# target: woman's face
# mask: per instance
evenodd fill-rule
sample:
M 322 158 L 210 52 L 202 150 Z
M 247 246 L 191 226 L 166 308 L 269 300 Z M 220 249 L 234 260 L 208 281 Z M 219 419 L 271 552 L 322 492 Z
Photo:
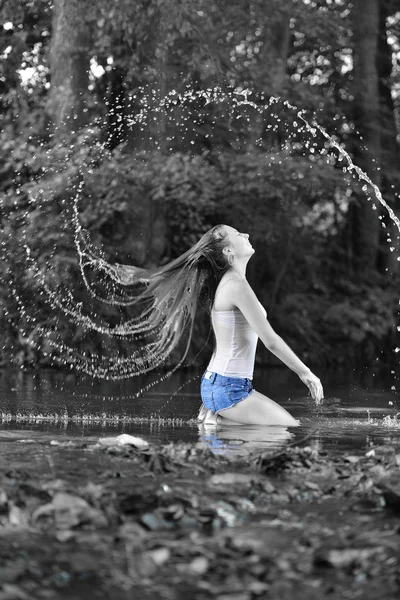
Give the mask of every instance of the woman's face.
M 237 258 L 248 257 L 252 256 L 255 251 L 250 242 L 248 234 L 239 232 L 234 228 L 224 224 L 224 232 L 226 233 L 228 242 L 227 247 L 231 249 Z

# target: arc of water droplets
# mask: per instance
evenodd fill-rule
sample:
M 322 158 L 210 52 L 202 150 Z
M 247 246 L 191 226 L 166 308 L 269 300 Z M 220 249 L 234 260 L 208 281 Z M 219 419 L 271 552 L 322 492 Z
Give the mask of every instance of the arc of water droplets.
M 93 354 L 89 357 L 75 351 L 62 342 L 57 342 L 50 337 L 49 342 L 55 350 L 65 355 L 70 364 L 91 375 L 112 379 L 119 379 L 148 372 L 163 363 L 169 355 L 168 346 L 173 336 L 173 330 L 162 336 L 162 342 L 148 342 L 143 348 L 132 350 L 129 357 L 121 357 L 117 355 L 106 357 Z M 248 106 L 258 111 L 267 109 L 274 103 L 280 102 L 295 113 L 314 138 L 317 129 L 347 161 L 349 171 L 354 170 L 359 178 L 371 185 L 378 200 L 386 209 L 400 232 L 400 222 L 394 212 L 384 199 L 377 185 L 373 183 L 366 173 L 354 163 L 347 151 L 314 120 L 311 125 L 305 117 L 305 111 L 300 110 L 288 101 L 272 96 L 264 106 L 250 100 L 251 90 L 234 91 L 229 95 L 218 87 L 210 90 L 196 91 L 189 90 L 181 94 L 174 90 L 159 102 L 159 107 L 151 109 L 159 111 L 200 98 L 204 100 L 206 104 L 228 100 L 237 108 Z M 158 308 L 154 303 L 147 307 L 140 316 L 131 318 L 122 325 L 111 328 L 99 325 L 89 316 L 82 314 L 82 307 L 69 295 L 69 303 L 65 298 L 60 299 L 47 285 L 43 273 L 36 269 L 38 275 L 51 303 L 78 322 L 85 329 L 112 336 L 133 336 L 135 340 L 145 338 L 144 329 L 146 334 L 159 334 L 166 323 L 159 323 L 158 327 L 151 327 L 151 317 Z M 91 245 L 85 237 L 79 219 L 78 203 L 83 184 L 83 178 L 79 184 L 73 206 L 73 218 L 75 229 L 74 239 L 79 258 L 80 271 L 85 286 L 92 298 L 112 305 L 129 306 L 137 303 L 137 294 L 131 295 L 126 292 L 120 296 L 102 297 L 95 291 L 86 276 L 85 269 L 90 266 L 100 269 L 116 284 L 121 284 L 116 267 L 105 260 L 99 249 Z M 128 120 L 128 125 L 146 122 L 149 112 L 149 108 L 141 110 L 135 118 Z M 184 358 L 166 376 L 148 385 L 143 389 L 148 389 L 176 371 L 183 362 Z M 15 295 L 25 314 L 25 308 L 15 289 Z M 55 332 L 40 328 L 43 335 Z M 27 255 L 30 259 L 30 249 L 26 246 Z
M 311 125 L 305 117 L 305 111 L 299 109 L 287 100 L 283 100 L 279 97 L 272 96 L 267 103 L 262 106 L 248 99 L 252 92 L 246 89 L 239 92 L 235 92 L 230 96 L 217 87 L 210 90 L 202 91 L 195 91 L 189 90 L 180 95 L 174 90 L 166 97 L 160 101 L 158 110 L 166 109 L 170 105 L 185 104 L 186 101 L 191 101 L 197 98 L 201 98 L 205 100 L 207 104 L 227 99 L 233 100 L 237 107 L 249 106 L 257 111 L 264 110 L 273 104 L 282 101 L 283 105 L 294 111 L 297 116 L 304 124 L 307 130 L 315 138 L 317 129 L 323 136 L 339 153 L 347 162 L 347 170 L 356 172 L 360 180 L 364 181 L 371 186 L 377 199 L 386 210 L 400 233 L 400 221 L 392 209 L 383 197 L 379 188 L 361 168 L 355 164 L 347 151 L 320 125 L 314 119 Z M 147 112 L 142 110 L 136 118 L 130 121 L 130 124 L 146 121 Z M 76 220 L 79 226 L 78 212 L 75 205 Z M 77 243 L 79 255 L 82 252 Z M 237 96 L 243 96 L 243 99 L 238 99 Z M 400 256 L 396 259 L 400 262 Z M 84 277 L 84 271 L 82 267 L 82 272 Z M 88 284 L 86 277 L 85 284 Z M 86 286 L 90 289 L 90 284 Z M 364 193 L 367 190 L 363 188 Z M 101 266 L 105 267 L 106 263 Z
M 330 142 L 347 161 L 348 165 L 347 169 L 356 171 L 358 176 L 372 187 L 377 198 L 381 205 L 385 207 L 390 217 L 396 225 L 400 233 L 400 221 L 389 204 L 385 201 L 379 188 L 360 167 L 355 164 L 346 150 L 334 139 L 327 133 L 325 129 L 314 120 L 312 127 L 303 116 L 304 111 L 300 111 L 297 113 L 299 118 L 304 122 L 308 130 L 315 136 L 315 129 L 318 129 L 323 136 Z M 292 106 L 287 102 L 288 107 Z M 400 260 L 399 256 L 396 260 Z
M 179 93 L 174 90 L 169 93 L 166 98 L 160 101 L 158 110 L 168 108 L 168 104 L 176 105 L 179 103 L 184 104 L 188 100 L 193 100 L 197 97 L 206 100 L 206 104 L 223 100 L 232 100 L 237 107 L 245 106 L 249 106 L 257 111 L 266 109 L 274 103 L 282 102 L 283 105 L 294 111 L 304 124 L 309 132 L 315 137 L 315 131 L 317 128 L 320 132 L 329 142 L 346 160 L 348 164 L 348 170 L 354 170 L 358 176 L 372 187 L 378 200 L 385 208 L 400 232 L 400 221 L 392 209 L 384 199 L 378 186 L 372 182 L 369 176 L 360 167 L 355 164 L 347 151 L 320 125 L 314 119 L 311 126 L 305 117 L 305 110 L 300 110 L 294 105 L 278 96 L 271 96 L 268 102 L 264 105 L 260 105 L 248 98 L 252 94 L 251 90 L 233 91 L 231 96 L 218 87 L 206 91 L 199 90 L 195 91 L 189 90 L 183 93 Z M 144 120 L 146 116 L 146 111 L 141 111 L 139 119 Z M 138 122 L 136 118 L 127 120 L 129 124 L 132 125 Z M 243 100 L 238 99 L 237 96 L 243 96 Z
M 90 375 L 114 380 L 121 379 L 137 374 L 144 374 L 165 363 L 171 351 L 176 345 L 175 341 L 176 324 L 168 323 L 164 320 L 157 327 L 153 327 L 151 321 L 147 328 L 147 320 L 140 325 L 131 327 L 130 323 L 112 328 L 97 325 L 91 318 L 81 313 L 81 307 L 76 305 L 72 307 L 67 303 L 59 299 L 58 295 L 49 288 L 44 279 L 44 275 L 32 259 L 29 247 L 25 245 L 28 262 L 34 270 L 52 305 L 57 307 L 87 330 L 109 335 L 126 336 L 133 336 L 134 340 L 146 338 L 137 334 L 143 331 L 143 326 L 146 325 L 146 335 L 158 334 L 163 330 L 163 334 L 159 336 L 155 342 L 147 342 L 138 348 L 130 351 L 129 357 L 121 357 L 120 355 L 102 356 L 92 353 L 89 357 L 69 347 L 64 343 L 53 339 L 54 330 L 40 326 L 36 326 L 35 333 L 47 338 L 49 345 L 66 357 L 69 364 Z M 13 292 L 21 313 L 31 320 L 26 310 L 22 299 L 14 287 Z M 164 377 L 170 376 L 184 362 L 186 352 L 182 359 L 174 369 Z M 142 392 L 157 384 L 161 380 L 159 379 L 140 391 Z M 55 355 L 54 359 L 63 364 L 65 360 Z M 30 336 L 26 336 L 30 341 L 30 345 L 35 346 L 35 341 Z M 156 312 L 160 312 L 159 307 L 155 307 Z
M 82 227 L 79 220 L 78 203 L 84 185 L 83 180 L 79 183 L 73 204 L 74 242 L 78 253 L 80 270 L 83 282 L 91 297 L 95 299 L 110 305 L 117 305 L 127 307 L 137 304 L 137 295 L 127 299 L 122 297 L 107 298 L 100 295 L 94 291 L 87 278 L 85 271 L 85 267 L 91 266 L 102 269 L 114 282 L 120 284 L 120 280 L 117 275 L 117 268 L 106 261 L 102 256 L 98 248 L 92 248 L 85 238 Z M 143 311 L 140 316 L 129 319 L 129 323 L 143 323 L 143 317 L 148 315 L 157 307 L 153 304 Z M 139 279 L 137 283 L 146 284 L 146 279 Z
M 60 297 L 57 293 L 50 289 L 45 280 L 45 275 L 31 257 L 31 252 L 29 246 L 25 243 L 25 249 L 28 263 L 34 272 L 44 290 L 45 290 L 51 302 L 58 308 L 67 315 L 72 317 L 85 329 L 89 331 L 93 330 L 101 334 L 118 337 L 123 336 L 127 337 L 134 336 L 138 340 L 138 333 L 143 329 L 142 324 L 146 325 L 146 331 L 149 333 L 158 333 L 165 326 L 165 322 L 155 325 L 148 319 L 142 320 L 140 325 L 133 325 L 140 317 L 130 319 L 122 325 L 117 325 L 113 327 L 107 326 L 99 325 L 90 317 L 82 313 L 82 309 L 81 305 L 75 302 L 70 291 L 66 297 Z M 152 310 L 162 314 L 161 308 L 153 304 L 141 314 L 146 315 Z M 156 344 L 149 344 L 150 348 Z M 16 291 L 13 294 L 19 297 Z M 86 286 L 90 286 L 89 281 Z M 94 298 L 99 298 L 95 294 Z
M 92 353 L 89 357 L 84 354 L 74 351 L 64 343 L 53 339 L 56 330 L 36 324 L 35 334 L 46 338 L 51 347 L 68 358 L 68 363 L 78 368 L 89 375 L 113 379 L 121 379 L 137 374 L 144 374 L 154 369 L 164 363 L 175 345 L 176 324 L 167 323 L 164 318 L 156 327 L 146 320 L 141 325 L 131 326 L 130 320 L 122 326 L 110 327 L 100 326 L 89 317 L 82 314 L 80 306 L 76 303 L 72 305 L 64 298 L 60 299 L 57 293 L 50 290 L 45 280 L 44 274 L 32 258 L 29 246 L 25 243 L 27 261 L 46 292 L 51 304 L 72 318 L 87 331 L 93 331 L 111 336 L 124 336 L 135 340 L 142 339 L 152 334 L 157 336 L 157 340 L 153 342 L 149 341 L 132 350 L 127 358 L 119 355 L 102 356 Z M 23 301 L 15 288 L 13 288 L 13 295 L 19 307 L 20 313 L 26 316 L 28 322 L 35 321 L 27 312 Z M 38 346 L 31 335 L 26 335 L 31 346 Z M 63 359 L 56 356 L 53 358 L 63 364 Z M 146 326 L 146 335 L 137 335 L 143 332 L 143 326 Z M 160 307 L 155 307 L 155 312 L 162 314 Z M 71 303 L 75 302 L 71 296 Z
M 348 163 L 348 170 L 354 170 L 358 174 L 359 178 L 363 180 L 370 185 L 373 189 L 376 197 L 381 204 L 381 205 L 385 207 L 390 217 L 397 227 L 400 233 L 400 221 L 389 204 L 385 201 L 379 188 L 359 166 L 355 165 L 352 159 L 346 150 L 335 140 L 327 133 L 325 129 L 314 120 L 313 123 L 314 127 L 319 130 L 322 135 L 338 150 L 341 155 L 345 157 Z M 308 130 L 314 135 L 313 129 L 307 121 L 303 117 L 302 111 L 298 111 L 299 118 L 304 122 Z M 400 352 L 400 347 L 396 347 L 393 352 L 397 353 Z M 400 256 L 396 258 L 400 262 Z M 399 325 L 396 330 L 400 331 Z M 291 106 L 288 102 L 289 108 Z M 400 306 L 400 299 L 399 304 Z

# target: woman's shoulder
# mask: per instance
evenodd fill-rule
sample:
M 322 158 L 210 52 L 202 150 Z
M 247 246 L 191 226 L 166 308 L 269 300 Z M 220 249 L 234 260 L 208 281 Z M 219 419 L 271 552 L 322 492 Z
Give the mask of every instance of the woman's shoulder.
M 247 281 L 241 277 L 229 274 L 228 276 L 224 276 L 218 286 L 215 295 L 213 309 L 217 311 L 235 310 L 237 307 L 234 301 L 237 294 L 250 287 Z
M 229 274 L 223 276 L 217 288 L 217 294 L 222 292 L 226 293 L 227 290 L 231 291 L 234 288 L 250 288 L 249 284 L 246 279 L 243 278 L 238 275 L 233 274 Z
M 261 307 L 264 317 L 268 316 L 266 312 L 247 280 L 237 276 L 237 277 L 233 276 L 222 279 L 217 289 L 214 300 L 213 310 L 218 311 L 227 311 L 238 310 L 245 313 L 245 309 L 253 309 L 257 306 Z
M 216 291 L 223 290 L 227 293 L 232 293 L 232 291 L 245 290 L 252 290 L 251 286 L 246 279 L 237 275 L 229 275 L 231 276 L 222 279 Z

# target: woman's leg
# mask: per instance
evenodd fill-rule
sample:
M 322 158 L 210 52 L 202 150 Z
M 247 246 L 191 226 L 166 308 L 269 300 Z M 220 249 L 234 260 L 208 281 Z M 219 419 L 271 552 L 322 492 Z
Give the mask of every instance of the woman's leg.
M 217 423 L 217 414 L 206 408 L 204 404 L 202 402 L 197 419 L 198 423 L 211 424 L 216 425 Z
M 241 424 L 268 425 L 294 426 L 298 426 L 299 422 L 290 415 L 285 409 L 275 402 L 257 391 L 253 391 L 249 396 L 232 407 L 218 412 L 219 416 Z

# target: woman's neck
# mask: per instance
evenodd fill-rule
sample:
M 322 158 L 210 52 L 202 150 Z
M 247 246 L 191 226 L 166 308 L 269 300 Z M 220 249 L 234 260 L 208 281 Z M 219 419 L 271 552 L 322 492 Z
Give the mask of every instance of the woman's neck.
M 249 259 L 247 257 L 246 259 L 240 260 L 235 259 L 235 260 L 232 266 L 230 266 L 227 272 L 232 274 L 235 273 L 242 279 L 246 279 L 246 274 L 247 264 Z

